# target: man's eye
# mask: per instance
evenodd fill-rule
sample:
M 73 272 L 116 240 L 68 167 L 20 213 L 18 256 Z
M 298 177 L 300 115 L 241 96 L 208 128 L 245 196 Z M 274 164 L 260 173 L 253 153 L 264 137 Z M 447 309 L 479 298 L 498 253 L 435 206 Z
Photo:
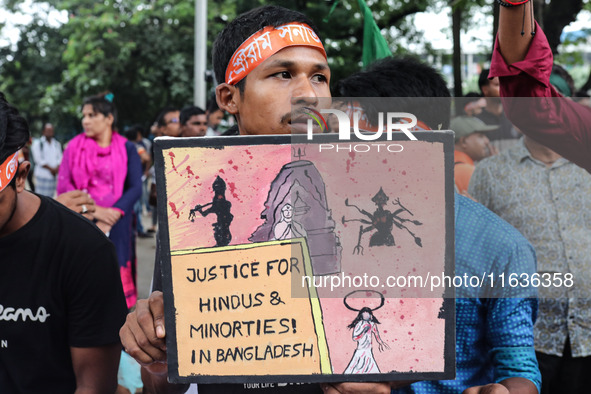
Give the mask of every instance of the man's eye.
M 275 73 L 273 76 L 280 78 L 284 78 L 287 79 L 291 78 L 291 74 L 287 71 L 280 71 L 282 72 Z
M 327 82 L 327 77 L 325 75 L 321 74 L 316 74 L 318 75 L 314 75 L 313 80 L 317 82 Z

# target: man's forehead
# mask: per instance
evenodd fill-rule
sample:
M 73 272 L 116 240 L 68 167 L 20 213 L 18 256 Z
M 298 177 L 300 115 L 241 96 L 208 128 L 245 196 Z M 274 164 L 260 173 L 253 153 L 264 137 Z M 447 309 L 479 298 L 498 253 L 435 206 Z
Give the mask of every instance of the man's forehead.
M 193 115 L 189 118 L 189 122 L 201 121 L 206 121 L 206 115 L 204 114 L 196 114 L 198 115 Z
M 323 70 L 330 71 L 330 68 L 325 57 L 323 56 L 322 52 L 314 48 L 303 46 L 291 46 L 283 49 L 274 54 L 264 61 L 259 67 L 289 67 L 302 66 L 311 67 L 316 70 L 321 71 Z

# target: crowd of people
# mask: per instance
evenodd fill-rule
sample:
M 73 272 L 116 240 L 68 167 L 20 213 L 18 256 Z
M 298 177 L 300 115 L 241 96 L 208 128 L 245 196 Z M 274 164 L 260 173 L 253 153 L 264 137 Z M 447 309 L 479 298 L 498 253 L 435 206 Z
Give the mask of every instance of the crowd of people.
M 552 55 L 543 33 L 526 10 L 532 3 L 497 0 L 502 3 L 498 39 L 490 69 L 482 72 L 479 82 L 481 92 L 456 101 L 457 117 L 451 118 L 451 97 L 444 80 L 433 67 L 411 57 L 385 58 L 335 84 L 334 97 L 362 97 L 439 98 L 426 107 L 420 100 L 400 100 L 397 110 L 416 114 L 421 130 L 451 129 L 455 131 L 455 272 L 506 272 L 572 275 L 576 278 L 574 288 L 541 287 L 539 297 L 460 298 L 456 300 L 456 379 L 448 381 L 354 383 L 275 386 L 273 393 L 537 393 L 586 393 L 591 361 L 591 316 L 586 288 L 591 267 L 589 215 L 591 211 L 591 109 L 564 97 L 576 92 L 567 72 L 552 64 Z M 51 124 L 44 124 L 42 137 L 33 141 L 29 153 L 35 164 L 33 179 L 29 178 L 30 162 L 23 151 L 30 138 L 27 123 L 0 94 L 0 274 L 0 341 L 9 341 L 0 350 L 0 391 L 13 392 L 115 392 L 121 348 L 140 364 L 144 393 L 197 392 L 195 386 L 169 384 L 167 380 L 166 338 L 160 264 L 162 252 L 157 246 L 152 291 L 148 300 L 137 300 L 135 236 L 150 237 L 156 230 L 157 204 L 152 143 L 140 125 L 117 132 L 116 98 L 109 92 L 85 99 L 82 105 L 83 133 L 68 142 L 63 154 Z M 205 110 L 194 106 L 162 108 L 150 130 L 151 136 L 196 137 L 219 135 L 217 127 L 226 114 L 237 122 L 223 134 L 290 134 L 292 106 L 318 108 L 322 98 L 331 97 L 330 69 L 321 40 L 280 39 L 272 50 L 263 52 L 255 65 L 241 68 L 231 59 L 262 27 L 272 34 L 280 25 L 297 24 L 318 33 L 306 15 L 280 7 L 266 6 L 244 13 L 226 26 L 214 43 L 212 58 L 217 81 L 215 96 Z M 199 385 L 199 393 L 246 393 L 256 391 L 241 385 Z M 146 210 L 152 211 L 152 224 L 146 229 L 141 220 Z M 16 313 L 7 317 L 8 308 Z M 52 344 L 46 351 L 41 344 Z

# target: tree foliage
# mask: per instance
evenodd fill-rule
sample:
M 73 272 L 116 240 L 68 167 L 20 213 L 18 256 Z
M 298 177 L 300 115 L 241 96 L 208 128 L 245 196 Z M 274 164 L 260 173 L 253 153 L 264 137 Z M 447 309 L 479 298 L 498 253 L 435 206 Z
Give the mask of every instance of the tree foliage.
M 166 105 L 182 106 L 191 102 L 193 95 L 193 68 L 194 1 L 168 0 L 49 0 L 43 2 L 70 15 L 66 24 L 52 28 L 40 15 L 21 29 L 21 37 L 15 48 L 7 47 L 0 48 L 0 66 L 2 70 L 0 89 L 34 122 L 51 121 L 58 124 L 57 130 L 72 133 L 80 129 L 79 120 L 80 103 L 84 97 L 108 90 L 114 93 L 120 117 L 120 129 L 136 122 L 148 127 L 160 108 Z M 319 29 L 324 40 L 335 82 L 361 68 L 363 23 L 356 0 L 340 0 L 331 12 L 336 0 L 317 1 L 305 0 L 238 0 L 234 1 L 208 0 L 208 54 L 215 38 L 228 22 L 240 13 L 261 5 L 273 3 L 303 12 L 311 18 Z M 429 27 L 415 25 L 412 14 L 429 10 L 439 10 L 451 6 L 460 11 L 462 18 L 458 29 L 469 26 L 476 11 L 493 12 L 492 0 L 366 0 L 379 27 L 394 53 L 407 53 L 409 43 L 422 43 L 425 51 L 431 50 L 429 44 L 423 42 L 420 30 Z M 580 7 L 589 6 L 590 0 L 554 0 L 545 5 L 544 14 L 555 15 L 544 19 L 547 30 L 550 23 L 561 21 L 555 31 L 561 31 L 566 22 L 575 17 Z M 0 2 L 7 9 L 16 9 L 21 1 L 5 0 Z M 210 79 L 209 86 L 213 87 L 214 81 Z

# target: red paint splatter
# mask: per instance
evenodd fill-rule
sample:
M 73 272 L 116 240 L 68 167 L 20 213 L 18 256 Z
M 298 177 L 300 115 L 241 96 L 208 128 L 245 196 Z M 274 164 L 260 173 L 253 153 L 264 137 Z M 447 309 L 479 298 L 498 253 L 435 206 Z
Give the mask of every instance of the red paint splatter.
M 177 219 L 180 218 L 180 214 L 177 210 L 175 204 L 173 202 L 169 202 L 169 204 L 173 212 L 177 215 Z
M 232 165 L 233 164 L 233 160 L 229 160 L 228 163 L 228 164 Z
M 249 155 L 251 155 L 251 152 L 247 149 L 245 149 L 245 153 Z
M 409 330 L 408 335 L 412 335 L 412 332 L 410 331 Z
M 355 158 L 356 153 L 354 152 L 350 152 L 349 155 L 350 156 L 352 161 L 356 159 Z
M 402 171 L 401 173 L 402 175 L 406 175 L 406 171 Z
M 235 164 L 232 168 L 237 171 L 238 171 L 238 166 L 236 165 Z
M 387 164 L 387 159 L 384 159 L 382 162 L 382 163 Z
M 404 319 L 405 317 L 406 316 L 402 315 L 401 314 L 400 319 Z
M 225 174 L 225 171 L 223 169 L 219 169 L 219 172 L 223 174 Z
M 351 164 L 351 160 L 347 160 L 346 163 L 346 172 L 349 173 Z
M 174 171 L 178 173 L 177 169 L 174 163 L 174 159 L 176 156 L 175 157 L 174 152 L 169 152 L 169 156 L 171 157 L 171 163 L 174 170 Z
M 186 169 L 188 174 L 190 175 L 194 175 L 194 174 L 191 169 L 190 166 L 186 166 L 188 167 Z
M 234 198 L 242 202 L 239 198 L 238 194 L 236 192 L 235 194 L 236 186 L 234 182 L 228 182 L 228 186 L 230 190 L 230 192 Z

